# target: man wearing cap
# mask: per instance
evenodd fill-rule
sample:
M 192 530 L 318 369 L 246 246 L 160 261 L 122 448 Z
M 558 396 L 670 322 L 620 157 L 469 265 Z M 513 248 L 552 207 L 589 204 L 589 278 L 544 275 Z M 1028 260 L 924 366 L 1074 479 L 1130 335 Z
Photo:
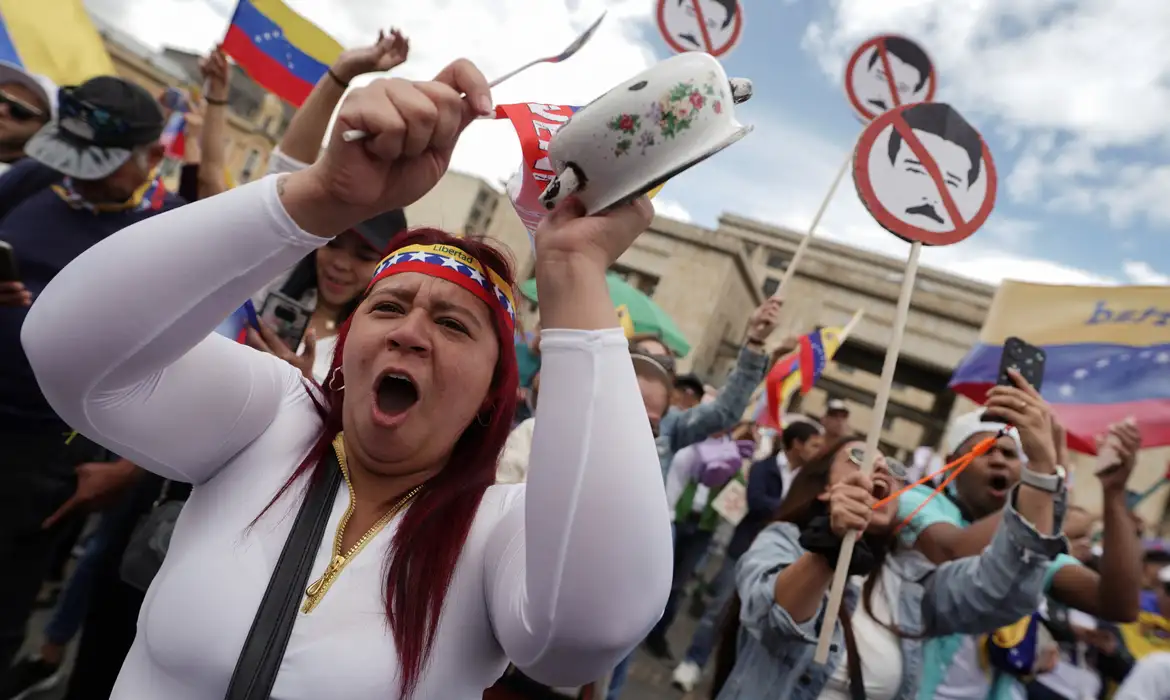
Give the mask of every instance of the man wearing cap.
M 32 136 L 56 115 L 57 87 L 48 77 L 29 73 L 13 63 L 0 61 L 0 174 L 7 170 L 11 165 L 25 156 L 25 145 Z
M 948 463 L 969 452 L 984 439 L 995 439 L 990 449 L 973 460 L 948 487 L 936 495 L 932 489 L 921 485 L 900 496 L 898 518 L 909 522 L 898 535 L 904 545 L 914 547 L 937 564 L 980 553 L 989 543 L 1000 523 L 1001 511 L 1018 484 L 1055 493 L 1066 491 L 1063 464 L 1068 462 L 1065 436 L 1038 395 L 1012 386 L 1012 400 L 1023 406 L 1011 420 L 1018 428 L 990 419 L 982 409 L 955 418 L 943 439 Z M 1140 549 L 1125 506 L 1125 486 L 1137 448 L 1131 445 L 1119 451 L 1121 462 L 1117 469 L 1100 475 L 1104 496 L 1105 544 L 1101 569 L 1110 573 L 1103 578 L 1067 554 L 1058 556 L 1048 569 L 1046 589 L 1054 602 L 1105 620 L 1126 621 L 1137 617 Z M 1017 678 L 1000 671 L 990 680 L 980 661 L 979 640 L 969 636 L 954 635 L 928 640 L 927 662 L 920 687 L 919 698 L 1012 697 Z M 1042 464 L 1055 453 L 1056 470 L 1050 475 Z
M 125 227 L 181 204 L 183 200 L 166 192 L 153 174 L 165 151 L 159 142 L 165 120 L 157 100 L 147 90 L 116 77 L 99 77 L 57 92 L 57 117 L 40 128 L 23 147 L 29 157 L 17 162 L 0 179 L 0 239 L 13 247 L 18 280 L 0 282 L 0 443 L 7 448 L 0 492 L 0 600 L 0 668 L 6 668 L 21 643 L 27 618 L 55 551 L 72 529 L 68 526 L 81 510 L 116 493 L 136 478 L 137 468 L 123 460 L 108 462 L 109 454 L 71 432 L 49 406 L 33 376 L 19 337 L 29 305 L 57 273 L 88 248 Z M 100 338 L 78 338 L 77 344 L 60 352 L 84 353 L 88 342 L 100 342 Z M 23 85 L 30 100 L 31 84 L 27 81 L 6 83 L 13 95 Z M 13 115 L 11 103 L 2 115 Z
M 820 422 L 825 432 L 825 444 L 833 444 L 851 433 L 849 425 L 850 411 L 846 402 L 838 398 L 831 398 L 826 405 L 826 411 Z

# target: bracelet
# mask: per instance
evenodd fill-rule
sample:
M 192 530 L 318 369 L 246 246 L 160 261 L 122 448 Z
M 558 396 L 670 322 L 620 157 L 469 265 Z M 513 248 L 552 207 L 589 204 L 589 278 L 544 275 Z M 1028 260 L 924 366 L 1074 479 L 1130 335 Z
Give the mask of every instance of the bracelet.
M 327 68 L 327 74 L 338 86 L 344 90 L 349 87 L 349 82 L 343 80 L 336 74 L 332 68 Z
M 206 103 L 210 106 L 226 106 L 229 104 L 227 99 L 222 100 L 213 98 L 209 96 L 205 96 L 204 99 Z

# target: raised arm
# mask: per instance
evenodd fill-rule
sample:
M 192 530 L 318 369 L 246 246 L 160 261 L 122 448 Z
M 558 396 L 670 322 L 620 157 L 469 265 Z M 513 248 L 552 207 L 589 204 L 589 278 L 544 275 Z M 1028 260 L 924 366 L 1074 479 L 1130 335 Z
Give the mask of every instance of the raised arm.
M 1026 486 L 1017 486 L 1012 490 L 1002 515 L 1002 524 L 988 547 L 978 556 L 964 558 L 944 564 L 928 578 L 923 603 L 923 620 L 928 636 L 985 633 L 1011 623 L 1035 611 L 1042 596 L 1050 562 L 1065 551 L 1065 539 L 1059 534 L 1065 506 L 1063 494 L 1055 506 L 1055 521 L 1050 528 L 1056 535 L 1045 535 L 1021 517 L 1015 506 Z
M 676 451 L 704 440 L 712 435 L 731 428 L 738 423 L 744 412 L 755 388 L 763 379 L 767 359 L 763 352 L 762 340 L 758 344 L 750 340 L 740 351 L 737 364 L 716 399 L 709 403 L 703 403 L 683 411 L 672 424 L 670 438 L 672 449 Z
M 392 29 L 389 35 L 379 31 L 377 41 L 372 45 L 343 52 L 329 70 L 316 84 L 303 105 L 296 111 L 279 145 L 279 152 L 291 159 L 289 165 L 315 162 L 322 145 L 330 120 L 338 104 L 344 95 L 350 81 L 359 75 L 370 72 L 391 70 L 405 61 L 409 51 L 409 41 L 396 29 Z M 296 169 L 285 166 L 286 170 Z
M 287 394 L 300 390 L 299 378 L 289 365 L 217 335 L 212 330 L 254 291 L 326 240 L 301 232 L 281 207 L 274 177 L 153 217 L 117 233 L 98 244 L 69 264 L 42 292 L 23 325 L 22 341 L 46 398 L 62 418 L 75 429 L 140 466 L 175 480 L 202 482 L 267 428 Z
M 555 685 L 583 684 L 597 679 L 619 662 L 661 618 L 671 583 L 673 553 L 666 502 L 654 441 L 624 336 L 608 293 L 604 271 L 649 223 L 652 209 L 644 199 L 602 217 L 581 217 L 574 200 L 552 213 L 536 233 L 537 273 L 542 323 L 542 370 L 527 492 L 492 533 L 485 561 L 489 611 L 497 639 L 513 663 L 533 679 Z

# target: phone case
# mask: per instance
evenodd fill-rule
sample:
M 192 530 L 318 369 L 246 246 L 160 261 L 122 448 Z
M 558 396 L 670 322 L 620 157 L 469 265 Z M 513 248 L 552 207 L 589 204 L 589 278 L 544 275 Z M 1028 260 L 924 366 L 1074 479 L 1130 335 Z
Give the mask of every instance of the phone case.
M 293 299 L 274 291 L 266 298 L 260 313 L 260 317 L 293 352 L 297 352 L 311 318 L 311 312 Z
M 1046 360 L 1046 354 L 1044 350 L 1015 337 L 1011 337 L 1005 340 L 996 384 L 1003 386 L 1015 386 L 1008 374 L 1008 369 L 1016 369 L 1031 386 L 1039 391 L 1042 385 Z

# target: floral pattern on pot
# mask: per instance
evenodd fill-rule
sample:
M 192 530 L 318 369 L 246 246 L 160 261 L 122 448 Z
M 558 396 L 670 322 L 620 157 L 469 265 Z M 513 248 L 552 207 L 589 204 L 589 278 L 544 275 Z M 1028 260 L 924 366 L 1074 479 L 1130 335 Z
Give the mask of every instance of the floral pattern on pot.
M 723 105 L 726 95 L 716 87 L 717 75 L 711 71 L 707 80 L 697 84 L 692 80 L 679 82 L 650 105 L 644 114 L 622 113 L 607 121 L 608 129 L 618 135 L 613 148 L 615 157 L 627 155 L 635 148 L 643 155 L 651 148 L 661 145 L 689 129 L 705 109 L 718 115 L 723 113 Z

